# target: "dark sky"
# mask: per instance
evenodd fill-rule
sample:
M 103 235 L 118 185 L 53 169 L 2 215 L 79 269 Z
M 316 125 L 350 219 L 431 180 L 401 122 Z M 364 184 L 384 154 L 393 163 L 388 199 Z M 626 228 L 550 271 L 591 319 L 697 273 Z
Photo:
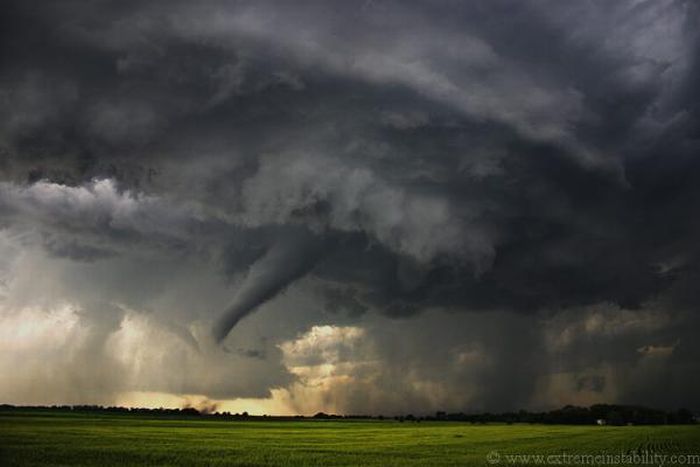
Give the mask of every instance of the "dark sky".
M 0 382 L 0 403 L 125 403 L 194 397 L 227 403 L 245 398 L 277 411 L 397 412 L 407 410 L 504 410 L 608 402 L 700 408 L 700 291 L 700 220 L 700 6 L 693 1 L 365 1 L 44 2 L 27 0 L 4 2 L 0 19 L 0 327 L 0 370 L 12 376 Z

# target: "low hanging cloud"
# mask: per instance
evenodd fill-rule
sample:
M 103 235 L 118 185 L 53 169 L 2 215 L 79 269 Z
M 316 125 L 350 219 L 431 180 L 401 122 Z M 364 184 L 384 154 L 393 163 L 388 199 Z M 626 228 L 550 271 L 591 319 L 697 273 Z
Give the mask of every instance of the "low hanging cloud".
M 313 267 L 323 251 L 323 245 L 319 239 L 304 232 L 289 232 L 285 237 L 269 248 L 262 258 L 250 267 L 244 280 L 239 287 L 233 302 L 228 308 L 215 325 L 213 332 L 215 338 L 219 343 L 225 338 L 233 327 L 243 318 L 262 304 L 276 295 L 293 281 L 303 276 Z
M 481 4 L 375 1 L 362 4 L 204 1 L 101 4 L 9 2 L 0 25 L 0 309 L 10 328 L 22 327 L 30 313 L 50 317 L 65 305 L 89 344 L 73 350 L 69 342 L 51 368 L 78 368 L 68 356 L 92 352 L 86 373 L 101 365 L 136 376 L 127 386 L 93 373 L 104 385 L 84 392 L 115 401 L 127 392 L 171 394 L 214 400 L 287 395 L 287 407 L 362 411 L 415 406 L 494 409 L 574 401 L 697 402 L 697 380 L 681 385 L 678 374 L 696 372 L 698 350 L 687 334 L 697 325 L 698 233 L 700 118 L 698 114 L 698 5 L 683 1 L 557 2 L 500 0 Z M 285 364 L 285 345 L 326 329 L 360 329 L 339 365 L 348 391 L 327 383 L 328 392 L 293 396 L 293 388 L 304 388 L 298 364 Z M 151 376 L 135 370 L 139 361 L 114 361 L 107 344 L 143 320 L 156 336 L 139 358 L 147 362 L 159 346 L 191 362 L 190 374 L 180 374 L 168 365 Z M 1 395 L 11 400 L 44 369 L 32 367 Z M 663 370 L 677 399 L 667 398 L 653 381 Z M 417 350 L 402 352 L 404 339 L 390 332 L 398 325 Z M 20 361 L 22 344 L 14 341 L 7 361 Z M 198 365 L 217 374 L 197 385 Z M 384 388 L 407 388 L 393 403 Z M 452 361 L 462 362 L 471 369 L 455 371 Z M 508 383 L 514 370 L 522 384 Z

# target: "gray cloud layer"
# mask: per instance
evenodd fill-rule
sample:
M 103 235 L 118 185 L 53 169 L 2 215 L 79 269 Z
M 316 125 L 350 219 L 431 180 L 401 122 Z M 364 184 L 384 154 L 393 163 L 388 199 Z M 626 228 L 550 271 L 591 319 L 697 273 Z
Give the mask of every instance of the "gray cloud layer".
M 547 382 L 556 396 L 594 389 L 610 398 L 669 404 L 649 376 L 665 370 L 674 375 L 698 370 L 692 334 L 697 328 L 698 224 L 694 209 L 700 199 L 697 155 L 700 151 L 698 6 L 692 2 L 395 2 L 378 0 L 361 5 L 350 2 L 95 2 L 10 2 L 0 26 L 0 227 L 18 258 L 6 271 L 34 264 L 46 271 L 45 282 L 64 285 L 42 289 L 46 304 L 59 299 L 88 310 L 101 301 L 149 314 L 206 354 L 212 350 L 191 325 L 215 322 L 215 338 L 222 341 L 233 327 L 256 323 L 267 342 L 262 353 L 254 341 L 227 345 L 231 359 L 218 355 L 217 372 L 254 375 L 247 386 L 214 381 L 209 396 L 263 395 L 290 380 L 275 345 L 305 334 L 314 321 L 289 298 L 289 322 L 283 331 L 252 312 L 282 306 L 285 289 L 297 289 L 312 310 L 326 309 L 338 323 L 366 322 L 365 337 L 387 369 L 399 364 L 391 358 L 398 340 L 386 337 L 364 313 L 406 318 L 407 335 L 416 337 L 427 326 L 421 313 L 429 310 L 439 329 L 453 312 L 487 312 L 505 318 L 502 331 L 484 331 L 482 348 L 473 332 L 453 338 L 494 364 L 487 378 L 468 371 L 451 377 L 439 354 L 420 345 L 404 359 L 434 368 L 443 380 L 417 368 L 415 374 L 442 385 L 452 407 L 470 403 L 490 407 L 533 403 L 536 383 L 513 387 L 513 394 L 491 393 L 518 364 L 508 355 L 529 352 L 533 363 L 521 378 Z M 586 334 L 586 312 L 612 325 L 636 312 L 664 324 L 614 344 L 603 333 Z M 567 371 L 547 369 L 552 355 L 540 343 L 551 328 L 573 335 L 558 351 Z M 28 304 L 26 285 L 7 280 L 4 307 L 15 310 Z M 489 338 L 529 319 L 535 329 L 499 347 Z M 609 382 L 622 354 L 640 364 L 639 374 Z M 469 381 L 480 381 L 471 398 L 448 397 Z M 239 356 L 265 354 L 267 359 L 237 367 Z M 697 404 L 697 381 L 688 381 L 687 404 Z M 665 363 L 643 367 L 641 360 L 662 353 Z M 80 274 L 85 283 L 72 284 L 67 274 Z M 372 391 L 400 383 L 383 379 Z M 183 393 L 182 389 L 163 383 L 160 389 Z

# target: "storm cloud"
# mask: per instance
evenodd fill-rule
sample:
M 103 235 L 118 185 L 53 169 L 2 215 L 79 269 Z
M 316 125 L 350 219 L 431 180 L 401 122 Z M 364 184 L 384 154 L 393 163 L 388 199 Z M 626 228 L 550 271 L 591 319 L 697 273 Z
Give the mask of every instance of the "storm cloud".
M 624 402 L 698 405 L 698 379 L 698 349 L 692 337 L 698 326 L 698 203 L 700 199 L 700 47 L 698 6 L 690 1 L 374 2 L 333 2 L 9 2 L 0 17 L 0 307 L 7 330 L 48 322 L 92 337 L 47 345 L 64 346 L 47 371 L 38 363 L 0 388 L 0 397 L 13 399 L 47 374 L 84 370 L 103 383 L 89 388 L 90 375 L 60 379 L 65 389 L 85 383 L 89 401 L 110 401 L 131 390 L 226 399 L 279 397 L 293 410 L 365 411 L 509 409 L 579 402 Z M 7 368 L 33 352 L 46 351 L 40 324 L 31 345 L 18 342 L 5 349 Z M 317 373 L 319 363 L 306 360 L 324 349 L 335 374 Z M 123 377 L 93 376 L 103 362 Z M 660 374 L 673 384 L 665 394 L 658 385 Z M 140 348 L 141 363 L 122 356 Z

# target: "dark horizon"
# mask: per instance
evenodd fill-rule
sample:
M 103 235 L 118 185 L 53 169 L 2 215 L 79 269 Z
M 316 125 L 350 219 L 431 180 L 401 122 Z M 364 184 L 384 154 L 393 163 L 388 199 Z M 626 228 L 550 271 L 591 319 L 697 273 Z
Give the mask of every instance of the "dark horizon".
M 522 410 L 498 413 L 461 411 L 453 412 L 437 411 L 431 414 L 419 411 L 402 414 L 337 414 L 318 412 L 312 415 L 295 414 L 289 415 L 234 413 L 226 411 L 218 411 L 216 407 L 199 408 L 191 407 L 169 408 L 160 407 L 156 408 L 78 405 L 34 406 L 16 406 L 8 404 L 0 404 L 0 412 L 51 412 L 66 413 L 153 416 L 175 417 L 184 416 L 208 417 L 213 419 L 236 420 L 274 420 L 279 421 L 312 420 L 351 420 L 366 419 L 383 421 L 390 420 L 401 422 L 442 421 L 448 422 L 493 423 L 561 424 L 566 425 L 682 425 L 697 424 L 700 420 L 700 413 L 683 408 L 669 410 L 622 404 L 598 404 L 588 407 L 567 406 L 547 411 L 533 412 Z

